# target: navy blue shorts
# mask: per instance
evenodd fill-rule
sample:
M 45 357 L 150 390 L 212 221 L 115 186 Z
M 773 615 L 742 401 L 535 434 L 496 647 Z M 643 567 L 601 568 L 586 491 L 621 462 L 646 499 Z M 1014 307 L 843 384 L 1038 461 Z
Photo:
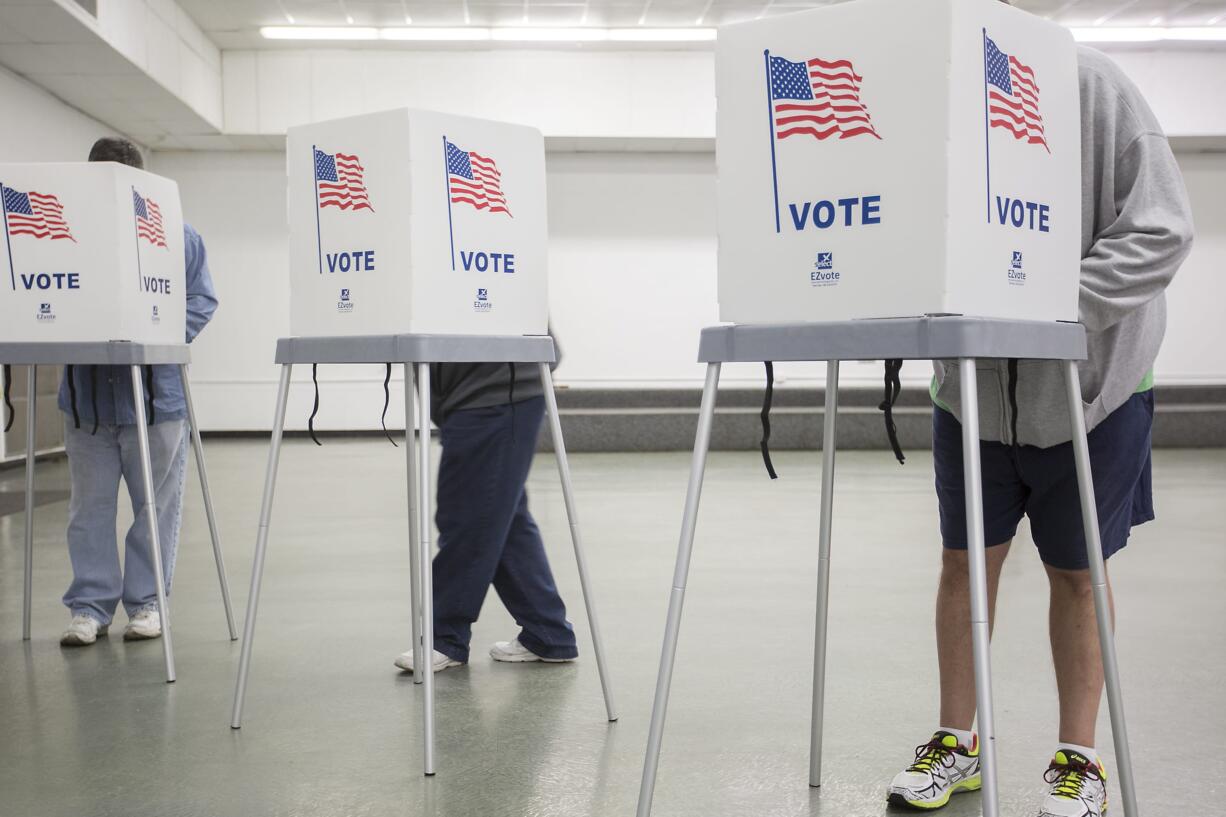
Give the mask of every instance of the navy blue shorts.
M 1014 447 L 998 442 L 981 442 L 985 542 L 989 547 L 1011 541 L 1024 514 L 1030 518 L 1032 536 L 1044 563 L 1057 569 L 1078 570 L 1088 566 L 1073 451 L 1071 442 L 1044 449 L 1031 446 Z M 1132 527 L 1154 519 L 1151 471 L 1151 436 L 1154 404 L 1152 390 L 1135 394 L 1087 435 L 1104 558 L 1108 558 L 1126 545 Z M 967 549 L 961 425 L 950 412 L 934 406 L 933 416 L 935 481 L 940 510 L 940 526 L 945 548 Z

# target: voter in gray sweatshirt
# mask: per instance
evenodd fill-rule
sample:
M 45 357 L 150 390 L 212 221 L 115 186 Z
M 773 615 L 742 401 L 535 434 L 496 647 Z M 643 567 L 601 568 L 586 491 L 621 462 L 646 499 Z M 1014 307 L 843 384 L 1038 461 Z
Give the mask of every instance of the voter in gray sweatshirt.
M 1160 126 L 1140 92 L 1111 59 L 1084 46 L 1078 51 L 1082 130 L 1082 248 L 1079 313 L 1088 335 L 1088 358 L 1079 368 L 1104 558 L 1125 546 L 1132 526 L 1153 519 L 1151 488 L 1152 370 L 1166 326 L 1165 290 L 1190 251 L 1194 227 L 1180 170 Z M 1103 682 L 1062 370 L 1059 362 L 1019 361 L 1014 380 L 1016 412 L 1011 411 L 1009 362 L 981 361 L 977 366 L 984 514 L 990 607 L 994 610 L 1000 571 L 1022 516 L 1028 516 L 1033 538 L 1050 580 L 1050 636 L 1058 689 L 1060 716 L 1056 750 L 1044 776 L 1050 788 L 1038 810 L 1040 817 L 1098 817 L 1106 811 L 1106 773 L 1095 751 L 1095 729 Z M 890 802 L 927 808 L 942 806 L 952 793 L 979 789 L 978 737 L 972 732 L 976 709 L 972 656 L 961 430 L 957 416 L 961 390 L 955 362 L 937 362 L 932 391 L 934 406 L 934 458 L 944 551 L 936 614 L 940 685 L 939 728 L 889 787 Z M 1045 683 L 1045 668 L 1035 661 L 1035 683 Z

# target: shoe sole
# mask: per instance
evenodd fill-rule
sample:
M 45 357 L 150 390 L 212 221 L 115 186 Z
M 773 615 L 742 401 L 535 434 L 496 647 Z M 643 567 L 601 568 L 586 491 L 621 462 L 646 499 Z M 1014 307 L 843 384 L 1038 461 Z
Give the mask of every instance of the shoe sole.
M 529 663 L 534 662 L 556 664 L 573 662 L 577 659 L 553 659 L 540 657 L 533 654 L 523 655 L 512 655 L 491 652 L 490 655 L 493 660 L 502 663 Z
M 453 661 L 434 668 L 435 675 L 436 674 L 450 668 L 465 666 L 464 662 L 457 662 Z M 406 667 L 397 662 L 393 662 L 395 667 L 405 673 L 413 673 L 414 671 L 412 667 Z
M 977 776 L 975 778 L 958 783 L 946 790 L 941 799 L 932 801 L 911 801 L 906 799 L 904 795 L 897 793 L 890 793 L 887 798 L 888 805 L 915 810 L 934 810 L 946 806 L 954 793 L 977 791 L 981 789 L 981 777 Z
M 127 642 L 149 640 L 160 638 L 162 634 L 160 631 L 150 634 L 141 633 L 133 631 L 125 630 L 123 637 L 123 640 Z
M 76 635 L 70 636 L 62 636 L 59 642 L 61 646 L 78 647 L 89 646 L 95 644 L 97 639 L 106 636 L 107 632 L 105 628 L 98 631 L 94 639 L 86 641 Z

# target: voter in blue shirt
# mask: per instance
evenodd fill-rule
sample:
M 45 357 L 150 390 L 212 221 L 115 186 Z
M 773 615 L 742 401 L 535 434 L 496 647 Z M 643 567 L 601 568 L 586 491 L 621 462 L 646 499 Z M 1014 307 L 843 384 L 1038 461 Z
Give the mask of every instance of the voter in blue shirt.
M 137 640 L 161 637 L 161 622 L 148 529 L 141 521 L 140 510 L 145 504 L 130 368 L 125 366 L 81 366 L 70 368 L 61 384 L 57 403 L 66 416 L 66 444 L 71 482 L 67 541 L 74 578 L 62 600 L 73 616 L 60 644 L 71 646 L 89 645 L 105 634 L 121 601 L 128 618 L 123 639 Z M 170 591 L 179 534 L 188 439 L 185 398 L 177 365 L 152 366 L 152 410 L 146 409 L 154 491 L 166 592 Z M 186 341 L 191 342 L 210 320 L 218 304 L 207 263 L 204 244 L 194 229 L 184 224 L 186 275 Z M 136 147 L 123 139 L 103 138 L 93 145 L 89 161 L 113 161 L 141 168 L 144 162 Z M 121 475 L 126 485 L 136 519 L 126 535 L 124 567 L 121 571 L 116 539 L 116 515 Z

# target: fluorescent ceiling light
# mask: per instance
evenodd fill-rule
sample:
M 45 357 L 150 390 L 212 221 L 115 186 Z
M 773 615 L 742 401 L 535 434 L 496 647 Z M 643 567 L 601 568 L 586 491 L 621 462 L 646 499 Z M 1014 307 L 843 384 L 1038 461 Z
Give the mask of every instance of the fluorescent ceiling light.
M 379 30 L 372 27 L 357 27 L 353 26 L 335 27 L 277 26 L 265 26 L 260 29 L 261 35 L 267 39 L 298 40 L 374 40 L 379 38 Z
M 514 27 L 422 27 L 414 26 L 375 28 L 351 27 L 266 26 L 259 30 L 265 39 L 310 40 L 371 40 L 437 42 L 507 42 L 532 43 L 561 42 L 680 43 L 713 41 L 717 37 L 715 28 L 624 28 L 574 27 L 570 28 Z
M 1115 43 L 1134 43 L 1179 41 L 1190 42 L 1226 42 L 1226 27 L 1105 27 L 1072 28 L 1073 36 L 1080 42 Z

